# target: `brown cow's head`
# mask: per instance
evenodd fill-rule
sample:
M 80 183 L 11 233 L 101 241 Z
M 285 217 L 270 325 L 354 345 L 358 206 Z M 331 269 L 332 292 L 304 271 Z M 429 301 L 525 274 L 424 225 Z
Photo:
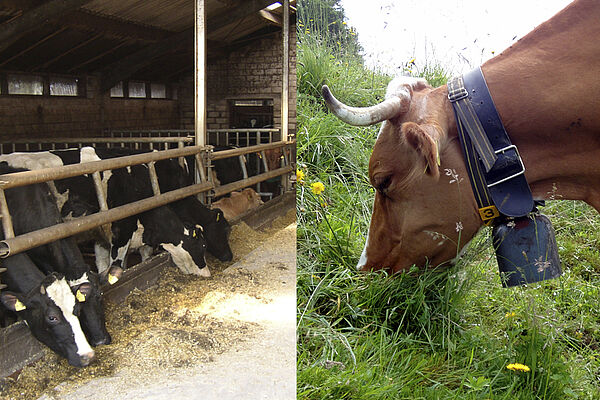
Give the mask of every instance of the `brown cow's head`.
M 368 238 L 358 267 L 365 270 L 385 268 L 395 272 L 403 270 L 414 264 L 422 266 L 428 263 L 434 266 L 453 259 L 481 226 L 476 205 L 456 135 L 456 124 L 445 86 L 434 89 L 421 79 L 403 77 L 394 79 L 388 86 L 385 101 L 375 106 L 364 108 L 349 107 L 334 99 L 327 86 L 323 86 L 323 96 L 332 112 L 342 120 L 353 125 L 371 125 L 383 121 L 369 164 L 369 176 L 376 193 Z

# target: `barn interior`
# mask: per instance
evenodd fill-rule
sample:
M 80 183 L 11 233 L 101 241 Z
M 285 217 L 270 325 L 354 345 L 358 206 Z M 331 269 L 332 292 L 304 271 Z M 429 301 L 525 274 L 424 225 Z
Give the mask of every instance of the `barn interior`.
M 195 194 L 205 204 L 245 188 L 256 190 L 267 214 L 275 202 L 293 189 L 289 176 L 294 169 L 296 109 L 295 1 L 242 0 L 4 0 L 0 2 L 0 153 L 31 152 L 87 146 L 102 147 L 125 147 L 138 150 L 158 150 L 159 157 L 183 160 L 183 156 L 192 156 L 196 163 L 195 187 L 184 194 Z M 18 240 L 10 231 L 10 212 L 0 200 L 5 241 Z M 235 178 L 219 179 L 218 164 L 228 160 L 224 168 L 235 168 L 239 172 Z M 65 177 L 63 167 L 58 167 L 43 177 L 32 178 L 37 182 Z M 100 161 L 95 172 L 114 168 L 120 161 Z M 157 206 L 173 199 L 162 199 L 160 191 L 154 191 Z M 58 234 L 64 237 L 78 232 L 67 229 Z M 11 183 L 18 187 L 28 182 L 17 179 Z M 11 246 L 11 254 L 21 251 L 19 245 Z M 249 211 L 240 217 L 258 218 Z M 102 222 L 116 221 L 117 214 Z M 102 197 L 99 193 L 98 202 L 102 210 Z M 4 370 L 1 376 L 6 376 L 12 371 Z

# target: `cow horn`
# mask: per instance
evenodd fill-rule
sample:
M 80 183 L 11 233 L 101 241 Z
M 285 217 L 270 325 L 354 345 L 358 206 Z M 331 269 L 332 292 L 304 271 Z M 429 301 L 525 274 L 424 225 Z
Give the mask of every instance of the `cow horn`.
M 376 105 L 368 107 L 351 107 L 344 104 L 337 100 L 332 94 L 327 85 L 322 86 L 322 95 L 330 111 L 340 119 L 348 124 L 356 126 L 366 126 L 375 124 L 392 118 L 406 111 L 406 98 L 399 96 L 393 96 Z

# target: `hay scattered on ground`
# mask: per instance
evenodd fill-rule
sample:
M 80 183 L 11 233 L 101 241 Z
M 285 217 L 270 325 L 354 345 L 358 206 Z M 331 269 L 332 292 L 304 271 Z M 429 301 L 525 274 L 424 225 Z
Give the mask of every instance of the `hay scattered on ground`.
M 214 276 L 209 279 L 183 274 L 175 267 L 164 270 L 156 285 L 144 292 L 135 289 L 122 304 L 108 304 L 106 308 L 107 327 L 113 338 L 113 344 L 96 348 L 96 362 L 82 370 L 72 367 L 62 358 L 47 350 L 41 360 L 23 369 L 17 377 L 0 380 L 0 399 L 36 399 L 43 393 L 61 384 L 80 383 L 102 376 L 110 376 L 122 369 L 140 371 L 139 375 L 151 380 L 153 368 L 181 368 L 212 361 L 214 356 L 242 343 L 255 335 L 258 329 L 257 324 L 251 322 L 217 318 L 210 315 L 210 306 L 202 307 L 203 301 L 212 302 L 216 293 L 230 293 L 241 296 L 249 301 L 266 301 L 260 283 L 269 279 L 266 272 L 252 272 L 242 269 L 223 274 L 223 270 L 241 259 L 264 242 L 276 232 L 295 220 L 295 210 L 291 210 L 285 216 L 278 218 L 266 231 L 255 231 L 243 222 L 233 227 L 230 240 L 235 260 L 224 264 L 211 257 L 207 259 Z

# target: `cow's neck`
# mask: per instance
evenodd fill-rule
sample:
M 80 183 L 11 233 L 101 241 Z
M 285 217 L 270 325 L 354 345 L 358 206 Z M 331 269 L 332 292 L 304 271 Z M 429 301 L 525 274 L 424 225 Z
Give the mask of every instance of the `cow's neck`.
M 481 66 L 501 118 L 512 140 L 519 148 L 527 168 L 526 176 L 536 198 L 557 198 L 585 200 L 600 211 L 600 72 L 600 42 L 589 39 L 600 37 L 600 8 L 592 1 L 578 1 L 536 29 L 500 55 Z

